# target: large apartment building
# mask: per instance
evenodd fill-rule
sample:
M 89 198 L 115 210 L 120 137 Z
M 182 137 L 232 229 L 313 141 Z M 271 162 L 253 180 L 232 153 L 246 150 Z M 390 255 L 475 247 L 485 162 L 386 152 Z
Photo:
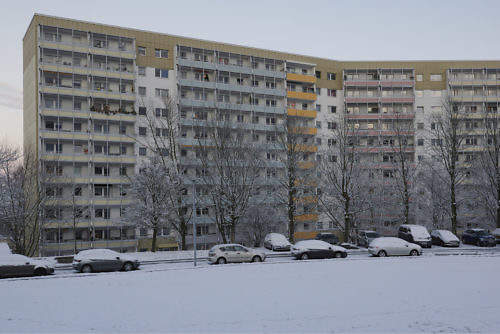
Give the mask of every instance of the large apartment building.
M 273 51 L 35 14 L 23 40 L 24 100 L 24 149 L 35 156 L 46 173 L 52 176 L 47 192 L 52 196 L 44 215 L 47 220 L 42 232 L 41 253 L 48 255 L 71 253 L 75 245 L 74 229 L 77 248 L 104 247 L 124 251 L 146 248 L 150 231 L 137 229 L 122 219 L 123 211 L 132 200 L 125 190 L 131 176 L 138 172 L 138 162 L 149 153 L 137 138 L 150 136 L 144 124 L 144 100 L 161 118 L 164 96 L 175 97 L 181 117 L 181 143 L 186 160 L 196 154 L 192 149 L 200 141 L 207 116 L 216 111 L 226 113 L 228 121 L 242 123 L 256 141 L 269 146 L 267 160 L 275 159 L 272 149 L 276 128 L 288 116 L 300 120 L 305 150 L 303 168 L 314 167 L 317 152 L 334 143 L 331 136 L 342 116 L 353 124 L 364 163 L 383 177 L 390 177 L 391 146 L 396 124 L 404 128 L 406 151 L 411 160 L 417 161 L 429 154 L 429 142 L 422 139 L 430 126 L 427 114 L 440 110 L 443 97 L 451 95 L 472 111 L 497 110 L 500 100 L 500 61 L 374 61 L 358 62 L 340 61 Z M 309 238 L 319 231 L 333 230 L 334 224 L 312 210 L 301 210 L 297 216 L 297 238 Z M 220 241 L 216 228 L 207 215 L 208 211 L 200 210 L 195 215 L 200 247 L 208 247 Z M 177 247 L 176 239 L 168 229 L 161 232 L 160 248 L 173 249 Z M 390 214 L 379 218 L 390 223 Z M 192 230 L 187 243 L 192 244 Z

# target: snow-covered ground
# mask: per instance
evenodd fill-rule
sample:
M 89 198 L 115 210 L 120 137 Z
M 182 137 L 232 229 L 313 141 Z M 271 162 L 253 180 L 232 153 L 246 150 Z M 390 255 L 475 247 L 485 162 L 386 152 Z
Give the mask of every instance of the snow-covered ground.
M 336 332 L 397 332 L 500 332 L 500 290 L 497 285 L 500 274 L 500 256 L 428 256 L 412 258 L 368 258 L 355 261 L 347 259 L 300 261 L 277 263 L 239 264 L 220 266 L 204 266 L 194 269 L 181 268 L 153 271 L 146 270 L 61 277 L 0 281 L 0 332 L 209 332 L 213 333 L 232 332 Z

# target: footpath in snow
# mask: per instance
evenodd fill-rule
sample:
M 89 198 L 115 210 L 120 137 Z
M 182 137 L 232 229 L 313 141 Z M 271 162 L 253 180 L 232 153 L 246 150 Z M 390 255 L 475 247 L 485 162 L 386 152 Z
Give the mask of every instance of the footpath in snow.
M 448 256 L 443 257 L 387 258 L 352 261 L 342 259 L 302 261 L 281 263 L 238 264 L 221 266 L 206 266 L 194 269 L 105 273 L 54 279 L 9 280 L 0 282 L 0 316 L 1 332 L 199 332 L 221 333 L 226 332 L 361 332 L 395 333 L 410 332 L 500 332 L 500 290 L 497 285 L 500 274 L 500 256 Z

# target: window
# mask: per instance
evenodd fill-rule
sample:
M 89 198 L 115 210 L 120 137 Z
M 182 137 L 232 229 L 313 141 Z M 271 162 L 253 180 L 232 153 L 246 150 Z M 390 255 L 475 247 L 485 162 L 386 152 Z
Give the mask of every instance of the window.
M 272 99 L 267 99 L 266 102 L 266 106 L 270 106 L 275 107 L 276 105 L 276 100 Z
M 321 121 L 316 121 L 316 128 L 321 128 Z
M 266 124 L 269 125 L 275 125 L 276 123 L 276 118 L 272 117 L 266 117 Z
M 322 139 L 320 138 L 316 138 L 316 143 L 317 145 L 321 145 L 322 143 Z
M 162 49 L 155 49 L 155 57 L 160 58 L 168 58 L 168 50 Z
M 97 218 L 110 219 L 110 209 L 108 208 L 98 208 L 100 209 L 95 209 L 95 217 Z
M 315 74 L 316 78 L 321 79 L 321 71 L 315 71 Z
M 331 138 L 329 139 L 328 140 L 328 146 L 335 146 L 336 144 L 336 140 Z
M 316 87 L 316 93 L 317 95 L 321 95 L 321 88 L 320 87 Z
M 421 130 L 424 129 L 424 123 L 417 123 L 417 129 Z
M 147 128 L 145 127 L 139 127 L 139 135 L 142 136 L 146 136 L 147 132 Z
M 335 73 L 327 73 L 327 80 L 336 80 L 336 76 Z
M 332 89 L 327 89 L 327 95 L 332 97 L 336 97 L 336 90 Z
M 252 81 L 252 86 L 254 87 L 258 87 L 259 85 L 259 81 L 255 80 Z
M 155 88 L 155 96 L 160 97 L 168 97 L 168 89 L 165 89 Z
M 310 227 L 310 224 L 308 223 L 304 223 L 303 226 L 305 231 L 308 231 Z
M 327 124 L 327 128 L 330 129 L 334 130 L 335 129 L 337 128 L 337 123 L 335 122 L 328 122 Z
M 46 143 L 45 146 L 45 151 L 48 152 L 52 152 L 61 153 L 62 151 L 62 143 Z
M 75 110 L 81 110 L 82 106 L 82 101 L 75 100 L 73 104 L 74 111 Z
M 138 46 L 138 55 L 145 56 L 146 56 L 146 47 Z
M 320 104 L 316 104 L 316 110 L 317 112 L 321 112 L 321 105 Z
M 145 148 L 147 147 L 140 147 L 139 150 L 139 155 L 142 156 L 146 156 L 147 149 Z
M 328 108 L 331 114 L 332 113 L 336 113 L 336 106 L 328 106 Z
M 440 74 L 431 74 L 430 76 L 430 80 L 433 81 L 442 81 L 442 75 Z
M 419 146 L 423 146 L 424 144 L 424 139 L 417 139 L 417 145 Z
M 146 76 L 146 68 L 142 66 L 139 66 L 138 69 L 138 75 L 141 76 Z
M 82 188 L 79 186 L 78 186 L 74 188 L 74 196 L 82 196 Z
M 146 96 L 146 87 L 139 86 L 138 89 L 139 95 L 142 96 Z
M 78 132 L 82 130 L 82 124 L 80 123 L 74 123 L 73 126 L 73 130 L 76 132 Z
M 109 176 L 109 168 L 107 167 L 95 166 L 94 169 L 94 174 L 100 176 Z
M 259 117 L 257 116 L 252 116 L 252 123 L 254 124 L 258 124 L 259 122 Z
M 252 137 L 253 142 L 258 142 L 259 140 L 259 135 L 257 134 L 253 134 Z
M 145 116 L 147 111 L 146 107 L 139 107 L 139 115 L 143 115 Z
M 266 88 L 268 88 L 272 89 L 276 88 L 276 86 L 275 82 L 266 81 Z
M 244 122 L 244 115 L 237 115 L 237 122 L 242 123 Z
M 416 80 L 419 81 L 423 81 L 423 75 L 421 74 L 417 74 L 416 76 Z
M 155 77 L 164 78 L 168 78 L 168 70 L 164 69 L 155 68 Z

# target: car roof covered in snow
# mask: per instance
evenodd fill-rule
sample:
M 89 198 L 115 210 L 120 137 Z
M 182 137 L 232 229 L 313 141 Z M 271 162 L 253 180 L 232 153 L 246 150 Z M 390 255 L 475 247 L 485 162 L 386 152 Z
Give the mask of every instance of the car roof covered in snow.
M 459 241 L 458 237 L 450 231 L 448 230 L 436 230 L 440 235 L 440 236 L 448 241 Z
M 496 235 L 500 235 L 500 228 L 498 228 L 494 229 L 491 233 L 492 234 L 496 236 Z
M 91 249 L 87 250 L 84 250 L 79 252 L 74 258 L 75 260 L 94 259 L 105 259 L 119 257 L 126 257 L 126 255 L 118 253 L 118 252 L 112 250 L 106 249 Z
M 8 243 L 4 242 L 0 242 L 0 256 L 6 254 L 12 254 L 10 247 L 9 247 Z
M 400 245 L 404 243 L 408 243 L 406 241 L 400 238 L 394 237 L 381 237 L 374 239 L 370 244 L 370 246 L 379 246 L 396 245 Z
M 346 249 L 342 247 L 334 245 L 331 244 L 321 240 L 305 240 L 297 242 L 294 246 L 295 248 L 308 249 L 328 249 L 330 248 L 334 250 L 342 251 L 346 251 Z

